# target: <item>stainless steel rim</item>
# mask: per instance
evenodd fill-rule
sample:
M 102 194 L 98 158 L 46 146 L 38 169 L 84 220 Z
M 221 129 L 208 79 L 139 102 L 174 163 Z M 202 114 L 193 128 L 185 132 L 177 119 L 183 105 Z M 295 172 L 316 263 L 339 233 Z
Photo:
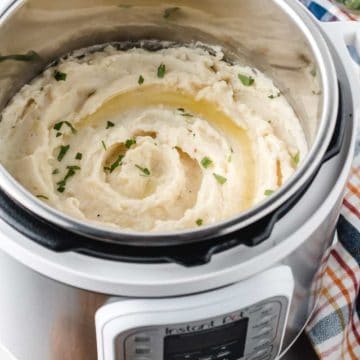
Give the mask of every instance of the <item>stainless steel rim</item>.
M 164 233 L 146 233 L 125 231 L 97 225 L 75 219 L 45 204 L 37 199 L 11 176 L 4 167 L 0 165 L 0 181 L 1 187 L 9 197 L 25 209 L 45 220 L 72 232 L 95 239 L 137 245 L 156 246 L 196 242 L 201 238 L 206 239 L 215 235 L 220 236 L 228 234 L 245 227 L 264 217 L 272 212 L 289 199 L 300 189 L 305 186 L 318 170 L 329 144 L 335 127 L 338 105 L 338 93 L 336 71 L 327 45 L 320 31 L 311 17 L 300 4 L 293 0 L 274 0 L 277 6 L 281 8 L 298 27 L 307 39 L 317 61 L 323 90 L 323 110 L 320 121 L 320 125 L 316 139 L 306 160 L 293 177 L 271 198 L 232 218 L 222 222 L 195 229 Z M 9 16 L 23 1 L 16 0 L 0 17 Z

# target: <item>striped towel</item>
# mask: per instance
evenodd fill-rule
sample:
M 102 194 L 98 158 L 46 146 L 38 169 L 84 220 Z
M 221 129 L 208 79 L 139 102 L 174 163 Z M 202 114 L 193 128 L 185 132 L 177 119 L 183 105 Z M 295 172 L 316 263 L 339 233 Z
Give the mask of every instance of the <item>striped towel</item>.
M 318 299 L 317 307 L 307 328 L 307 333 L 320 359 L 329 360 L 360 360 L 360 298 L 359 294 L 360 282 L 360 134 L 358 134 L 356 153 L 350 178 L 348 183 L 338 226 L 338 241 L 324 257 L 323 264 L 314 280 L 313 287 L 313 296 Z M 300 0 L 320 21 L 356 20 L 360 21 L 360 17 L 343 10 L 336 6 L 336 1 L 326 0 Z

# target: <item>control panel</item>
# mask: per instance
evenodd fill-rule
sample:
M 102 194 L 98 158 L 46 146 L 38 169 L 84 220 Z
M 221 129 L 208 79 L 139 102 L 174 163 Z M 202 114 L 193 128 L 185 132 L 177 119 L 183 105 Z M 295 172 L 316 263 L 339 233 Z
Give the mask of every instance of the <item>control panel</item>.
M 268 271 L 256 277 L 224 288 L 201 294 L 164 299 L 125 300 L 111 303 L 98 310 L 96 317 L 99 360 L 274 360 L 280 351 L 293 289 L 293 280 L 290 268 L 283 266 Z

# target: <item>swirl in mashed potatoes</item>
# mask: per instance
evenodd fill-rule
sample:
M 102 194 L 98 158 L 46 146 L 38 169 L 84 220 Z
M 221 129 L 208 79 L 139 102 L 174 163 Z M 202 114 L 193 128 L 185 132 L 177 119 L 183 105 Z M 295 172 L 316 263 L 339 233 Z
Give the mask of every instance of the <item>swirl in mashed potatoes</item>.
M 165 231 L 189 228 L 213 223 L 233 216 L 261 201 L 279 188 L 295 171 L 301 158 L 307 154 L 307 144 L 299 120 L 286 99 L 267 76 L 255 69 L 225 62 L 220 49 L 211 54 L 206 50 L 195 47 L 175 47 L 152 52 L 137 48 L 125 52 L 108 45 L 104 50 L 90 53 L 82 57 L 68 56 L 23 87 L 3 112 L 0 135 L 0 161 L 15 178 L 33 194 L 51 206 L 79 219 L 128 230 L 147 231 Z

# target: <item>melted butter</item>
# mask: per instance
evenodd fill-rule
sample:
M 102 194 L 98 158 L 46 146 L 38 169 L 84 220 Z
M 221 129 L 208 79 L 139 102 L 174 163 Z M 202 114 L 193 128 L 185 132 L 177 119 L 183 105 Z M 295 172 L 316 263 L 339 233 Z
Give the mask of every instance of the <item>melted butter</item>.
M 224 154 L 225 158 L 231 155 L 234 159 L 238 151 L 241 159 L 240 165 L 242 169 L 241 174 L 244 180 L 244 191 L 242 195 L 242 201 L 239 202 L 239 211 L 242 211 L 252 206 L 255 193 L 255 169 L 251 143 L 249 137 L 244 129 L 240 127 L 214 103 L 208 101 L 204 99 L 198 100 L 192 95 L 180 91 L 176 91 L 160 86 L 148 86 L 142 85 L 133 90 L 117 94 L 104 103 L 97 111 L 81 120 L 77 127 L 79 128 L 91 125 L 102 124 L 108 119 L 134 108 L 143 108 L 160 105 L 171 108 L 184 108 L 186 112 L 196 114 L 201 118 L 207 121 L 225 134 L 236 154 Z M 154 189 L 147 189 L 151 191 Z

